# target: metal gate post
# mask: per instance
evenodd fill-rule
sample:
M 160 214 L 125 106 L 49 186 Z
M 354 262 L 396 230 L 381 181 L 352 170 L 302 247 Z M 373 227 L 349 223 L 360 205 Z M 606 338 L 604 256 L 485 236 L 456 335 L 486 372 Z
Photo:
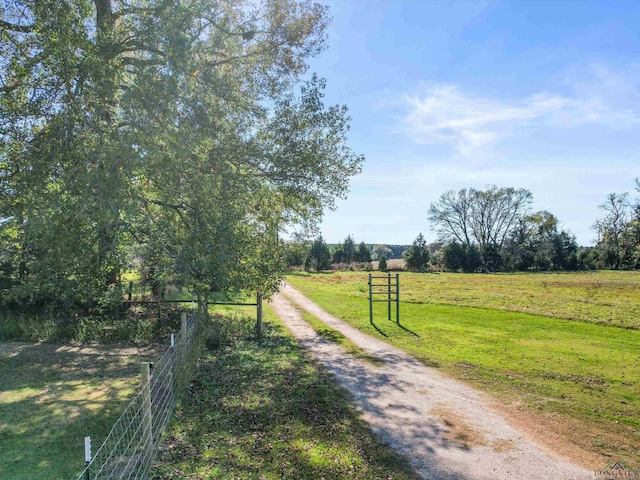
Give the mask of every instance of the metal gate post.
M 400 294 L 400 288 L 399 275 L 397 272 L 396 277 L 396 322 L 399 326 L 400 324 L 400 306 L 399 302 Z
M 369 277 L 368 283 L 369 295 L 369 308 L 370 324 L 373 325 L 373 315 L 372 294 L 372 275 L 370 272 Z
M 392 273 L 388 272 L 387 277 L 388 297 L 388 320 L 391 321 L 391 274 Z

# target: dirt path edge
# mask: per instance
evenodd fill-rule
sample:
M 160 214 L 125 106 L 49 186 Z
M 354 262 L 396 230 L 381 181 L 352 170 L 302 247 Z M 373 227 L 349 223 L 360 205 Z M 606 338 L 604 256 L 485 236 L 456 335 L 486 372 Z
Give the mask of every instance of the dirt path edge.
M 334 376 L 341 385 L 349 391 L 364 418 L 383 441 L 408 458 L 423 478 L 435 480 L 536 480 L 550 478 L 569 480 L 584 480 L 594 478 L 594 474 L 557 456 L 541 447 L 508 422 L 503 415 L 489 404 L 482 394 L 466 385 L 446 377 L 436 370 L 425 366 L 400 350 L 365 334 L 329 314 L 292 287 L 286 284 L 269 304 L 291 332 Z M 345 353 L 341 347 L 318 336 L 303 319 L 299 308 L 304 309 L 348 337 L 361 348 L 385 362 L 384 366 L 376 367 L 356 359 Z

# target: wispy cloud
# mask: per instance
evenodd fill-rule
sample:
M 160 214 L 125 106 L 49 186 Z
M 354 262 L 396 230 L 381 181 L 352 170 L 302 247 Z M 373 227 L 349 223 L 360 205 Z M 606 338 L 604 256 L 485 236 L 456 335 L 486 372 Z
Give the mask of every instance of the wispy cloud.
M 435 85 L 404 96 L 402 102 L 406 110 L 402 120 L 402 130 L 418 143 L 429 144 L 443 142 L 452 143 L 460 153 L 468 153 L 510 135 L 520 127 L 529 126 L 552 126 L 558 128 L 574 127 L 594 122 L 614 129 L 640 128 L 640 69 L 631 69 L 617 74 L 599 65 L 579 74 L 575 71 L 568 75 L 569 94 L 541 92 L 526 97 L 506 99 L 471 94 L 459 86 L 448 84 Z

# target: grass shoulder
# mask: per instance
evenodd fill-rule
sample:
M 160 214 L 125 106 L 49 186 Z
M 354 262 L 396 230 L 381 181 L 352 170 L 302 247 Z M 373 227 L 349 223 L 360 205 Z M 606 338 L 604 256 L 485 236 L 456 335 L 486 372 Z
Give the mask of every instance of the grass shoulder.
M 310 325 L 316 333 L 325 339 L 330 341 L 342 347 L 345 351 L 345 352 L 354 357 L 367 362 L 375 366 L 380 366 L 384 364 L 384 361 L 372 355 L 358 346 L 347 337 L 337 330 L 323 322 L 314 315 L 307 312 L 303 312 L 303 320 Z
M 388 342 L 406 351 L 427 365 L 438 367 L 454 376 L 490 393 L 506 405 L 517 405 L 533 418 L 550 419 L 549 426 L 571 443 L 604 459 L 623 459 L 631 464 L 640 464 L 640 394 L 637 389 L 640 379 L 640 359 L 637 354 L 637 347 L 640 343 L 640 331 L 588 322 L 506 310 L 492 302 L 492 288 L 471 287 L 483 308 L 471 306 L 462 300 L 459 305 L 419 302 L 401 304 L 401 328 L 386 320 L 386 305 L 375 304 L 374 315 L 375 328 L 369 324 L 367 298 L 360 293 L 363 276 L 337 274 L 330 278 L 290 278 L 289 282 L 330 313 L 364 332 Z M 433 275 L 408 275 L 401 275 L 404 290 L 419 292 L 421 283 L 432 281 Z M 622 282 L 625 290 L 636 279 L 628 276 L 591 275 L 600 281 Z M 527 282 L 540 281 L 551 278 L 558 282 L 558 277 L 534 276 L 524 276 Z M 585 279 L 564 275 L 563 281 L 578 281 L 581 285 Z
M 267 330 L 264 339 L 258 340 L 248 334 L 234 342 L 209 351 L 201 360 L 196 376 L 174 420 L 155 472 L 155 478 L 214 478 L 316 479 L 320 478 L 345 479 L 418 479 L 405 459 L 379 443 L 377 438 L 360 418 L 345 392 L 331 378 L 295 341 L 269 309 L 265 309 Z

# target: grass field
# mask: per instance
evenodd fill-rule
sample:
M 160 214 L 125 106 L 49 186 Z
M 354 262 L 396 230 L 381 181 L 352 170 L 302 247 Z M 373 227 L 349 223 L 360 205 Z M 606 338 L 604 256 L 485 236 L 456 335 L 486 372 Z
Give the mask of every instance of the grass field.
M 30 480 L 34 479 L 71 480 L 84 469 L 84 436 L 92 436 L 95 448 L 106 436 L 139 382 L 140 362 L 158 358 L 155 349 L 111 346 L 75 346 L 43 343 L 35 344 L 6 342 L 0 344 L 0 479 L 5 480 Z
M 602 460 L 623 460 L 632 465 L 640 465 L 640 357 L 638 353 L 640 342 L 640 288 L 640 276 L 632 272 L 603 272 L 580 274 L 509 275 L 401 274 L 401 328 L 386 319 L 386 304 L 376 304 L 375 327 L 369 324 L 367 294 L 367 273 L 342 272 L 331 274 L 289 276 L 288 281 L 331 313 L 366 332 L 383 339 L 407 351 L 425 363 L 442 369 L 496 396 L 505 405 L 515 406 L 531 415 L 534 422 L 552 430 L 568 442 L 596 455 Z
M 229 333 L 235 342 L 210 351 L 201 359 L 195 379 L 175 417 L 152 479 L 196 479 L 207 478 L 230 479 L 381 479 L 419 479 L 403 458 L 381 445 L 350 404 L 345 392 L 310 357 L 291 337 L 269 309 L 265 309 L 267 330 L 264 339 L 256 340 L 252 332 L 253 320 L 247 320 L 244 334 Z

